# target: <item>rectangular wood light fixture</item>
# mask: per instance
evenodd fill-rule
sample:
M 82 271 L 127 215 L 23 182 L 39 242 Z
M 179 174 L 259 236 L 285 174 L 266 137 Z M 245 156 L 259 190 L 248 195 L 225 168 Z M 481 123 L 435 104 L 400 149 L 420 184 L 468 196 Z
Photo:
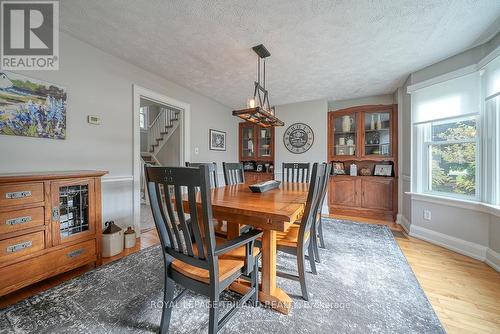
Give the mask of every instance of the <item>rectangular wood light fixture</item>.
M 246 121 L 265 127 L 284 126 L 284 122 L 278 119 L 275 115 L 275 107 L 270 107 L 269 103 L 268 92 L 266 88 L 266 80 L 265 59 L 270 56 L 269 51 L 261 44 L 252 48 L 258 56 L 258 77 L 256 82 L 254 82 L 254 91 L 253 98 L 250 98 L 247 102 L 247 109 L 233 110 L 232 114 Z M 261 82 L 261 61 L 263 65 L 262 68 L 262 85 Z

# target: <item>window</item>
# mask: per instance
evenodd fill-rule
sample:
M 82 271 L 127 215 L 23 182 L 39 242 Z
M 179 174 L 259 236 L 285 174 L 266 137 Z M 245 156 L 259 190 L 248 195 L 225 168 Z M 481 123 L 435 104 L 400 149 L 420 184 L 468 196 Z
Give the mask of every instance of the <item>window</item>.
M 423 178 L 428 181 L 423 191 L 428 192 L 439 193 L 456 196 L 473 198 L 477 197 L 477 189 L 478 171 L 477 167 L 478 155 L 478 142 L 477 121 L 476 117 L 467 117 L 440 121 L 436 121 L 420 125 L 425 136 L 424 143 L 425 156 L 422 161 L 427 165 L 423 172 L 427 174 Z
M 148 129 L 147 124 L 147 112 L 148 108 L 146 107 L 140 107 L 140 115 L 139 122 L 141 131 L 142 130 L 146 130 Z
M 478 66 L 479 70 L 465 75 L 459 74 L 454 78 L 425 86 L 416 84 L 407 88 L 411 95 L 412 139 L 412 191 L 418 193 L 429 193 L 437 195 L 474 200 L 500 206 L 500 56 L 494 57 L 487 56 Z
M 456 197 L 472 200 L 479 200 L 481 196 L 480 170 L 480 113 L 479 76 L 478 72 L 467 75 L 419 89 L 412 93 L 413 149 L 413 191 L 421 193 L 430 193 L 442 196 Z

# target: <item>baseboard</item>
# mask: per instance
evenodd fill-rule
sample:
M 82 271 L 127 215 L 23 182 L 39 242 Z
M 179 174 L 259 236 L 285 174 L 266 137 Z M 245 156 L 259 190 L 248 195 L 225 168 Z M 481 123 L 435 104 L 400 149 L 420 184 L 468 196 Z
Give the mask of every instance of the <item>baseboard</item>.
M 485 261 L 488 248 L 484 246 L 458 238 L 418 226 L 412 225 L 411 226 L 409 235 L 411 236 L 440 246 L 456 252 L 484 262 Z
M 410 234 L 411 223 L 401 214 L 397 214 L 397 216 L 396 223 L 400 225 L 404 230 L 407 234 Z
M 498 253 L 491 249 L 487 249 L 485 263 L 486 263 L 493 268 L 498 272 L 500 272 L 500 253 Z

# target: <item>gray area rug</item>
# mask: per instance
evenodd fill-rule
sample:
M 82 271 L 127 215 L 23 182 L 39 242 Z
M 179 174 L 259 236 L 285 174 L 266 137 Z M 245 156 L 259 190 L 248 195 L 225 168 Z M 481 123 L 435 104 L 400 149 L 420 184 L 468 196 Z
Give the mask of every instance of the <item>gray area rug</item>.
M 353 223 L 324 219 L 324 229 L 327 249 L 321 249 L 322 263 L 318 265 L 318 275 L 307 275 L 311 301 L 305 302 L 300 297 L 300 287 L 298 282 L 278 278 L 278 285 L 293 297 L 294 307 L 288 316 L 263 307 L 244 306 L 226 325 L 220 332 L 227 333 L 444 333 L 443 328 L 389 229 L 384 226 Z M 100 267 L 77 278 L 0 311 L 0 333 L 149 333 L 158 331 L 161 312 L 161 301 L 163 285 L 162 256 L 158 245 L 105 266 Z M 193 293 L 188 293 L 173 310 L 170 333 L 206 333 L 208 321 L 207 298 Z M 278 258 L 279 270 L 295 270 L 295 258 L 280 253 Z M 236 294 L 226 293 L 223 299 L 232 302 Z

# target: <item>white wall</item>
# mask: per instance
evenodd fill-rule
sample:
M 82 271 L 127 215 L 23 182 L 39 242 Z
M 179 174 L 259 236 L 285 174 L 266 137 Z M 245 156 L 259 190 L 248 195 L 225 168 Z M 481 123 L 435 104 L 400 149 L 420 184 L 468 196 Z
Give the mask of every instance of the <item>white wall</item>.
M 381 95 L 364 97 L 352 99 L 335 101 L 329 101 L 328 106 L 329 111 L 336 110 L 362 105 L 379 105 L 377 104 L 385 105 L 394 104 L 394 96 L 391 94 L 387 94 L 385 95 Z
M 304 102 L 282 105 L 276 107 L 276 114 L 278 118 L 285 122 L 285 127 L 275 127 L 275 143 L 276 147 L 275 158 L 275 173 L 277 179 L 281 179 L 282 165 L 283 162 L 325 162 L 327 158 L 327 150 L 326 146 L 327 140 L 327 114 L 328 108 L 326 100 L 316 100 Z M 295 154 L 288 151 L 284 145 L 283 140 L 283 135 L 287 128 L 294 123 L 298 122 L 307 124 L 311 127 L 314 133 L 314 143 L 308 151 L 302 154 Z
M 56 170 L 97 169 L 109 170 L 109 174 L 103 185 L 103 220 L 115 219 L 118 224 L 125 226 L 132 224 L 132 117 L 133 83 L 140 86 L 189 104 L 191 108 L 190 139 L 191 160 L 201 161 L 205 159 L 220 161 L 237 161 L 237 119 L 232 116 L 229 108 L 213 100 L 171 82 L 101 51 L 62 32 L 60 38 L 60 71 L 24 71 L 18 73 L 67 87 L 68 96 L 67 119 L 67 140 L 55 140 L 10 136 L 0 136 L 0 172 L 30 172 Z M 228 132 L 228 150 L 224 152 L 208 151 L 208 128 L 214 128 Z M 85 117 L 90 114 L 96 114 L 102 116 L 102 125 L 98 126 L 88 124 Z M 195 148 L 199 148 L 199 155 L 195 154 Z
M 419 196 L 404 194 L 410 191 L 411 160 L 409 156 L 411 139 L 410 96 L 406 94 L 407 86 L 421 82 L 476 63 L 500 45 L 500 34 L 497 34 L 491 41 L 410 74 L 401 91 L 398 102 L 403 122 L 402 129 L 402 144 L 403 157 L 399 161 L 401 165 L 401 178 L 403 182 L 399 196 L 403 198 L 398 221 L 411 235 L 440 245 L 464 254 L 487 262 L 498 270 L 500 263 L 500 219 L 476 205 L 458 205 L 452 202 L 426 198 Z M 431 211 L 431 222 L 423 220 L 423 210 Z M 488 262 L 489 257 L 494 259 Z

